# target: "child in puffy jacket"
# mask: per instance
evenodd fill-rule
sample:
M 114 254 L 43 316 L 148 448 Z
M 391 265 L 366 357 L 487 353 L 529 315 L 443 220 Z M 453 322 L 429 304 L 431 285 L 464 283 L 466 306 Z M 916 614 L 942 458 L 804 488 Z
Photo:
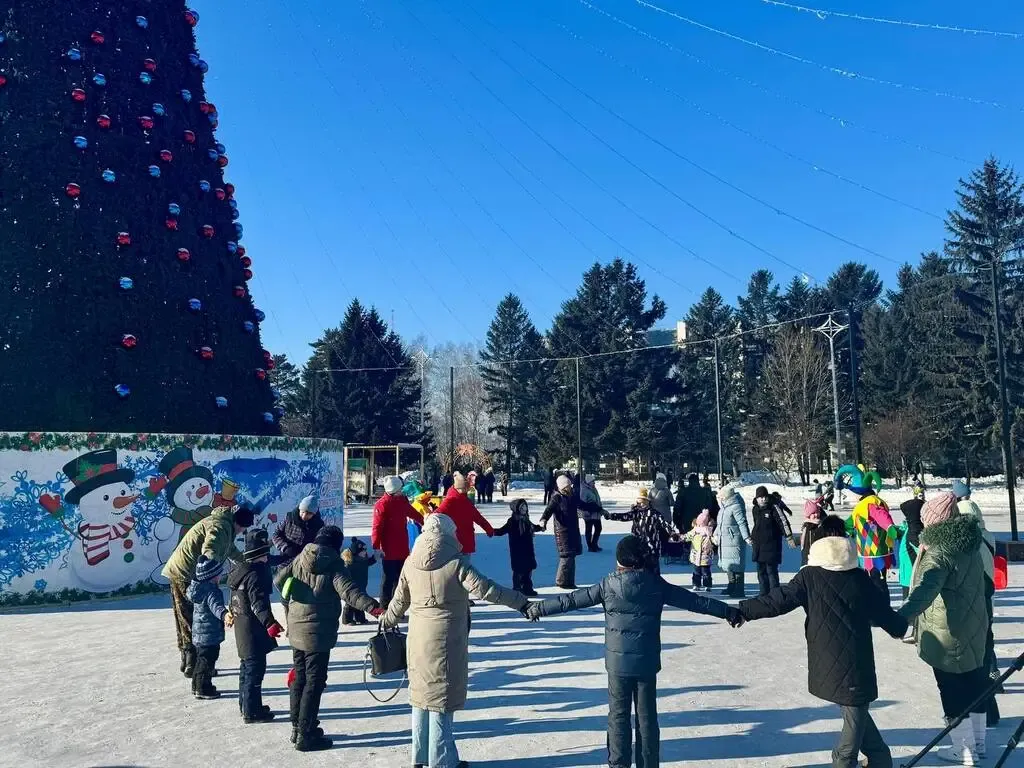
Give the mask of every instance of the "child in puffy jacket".
M 228 612 L 218 583 L 223 570 L 223 562 L 201 557 L 196 566 L 195 575 L 186 592 L 187 599 L 193 604 L 194 610 L 192 630 L 192 643 L 196 650 L 197 659 L 192 681 L 192 691 L 195 698 L 203 700 L 218 699 L 221 693 L 212 685 L 213 672 L 220 652 L 220 647 L 225 638 L 224 620 Z
M 365 542 L 358 538 L 353 537 L 351 541 L 351 545 L 340 554 L 348 572 L 351 579 L 364 593 L 367 589 L 369 568 L 377 562 L 375 556 L 369 555 Z M 343 610 L 342 619 L 342 625 L 364 625 L 369 623 L 364 613 L 346 604 Z
M 689 559 L 694 568 L 692 579 L 693 586 L 695 591 L 702 590 L 710 593 L 712 589 L 712 567 L 715 551 L 713 536 L 715 528 L 715 523 L 709 510 L 705 509 L 698 516 L 694 522 L 694 527 L 683 536 L 683 541 L 691 544 Z
M 806 566 L 808 562 L 810 549 L 814 542 L 822 537 L 821 524 L 825 516 L 825 505 L 824 496 L 816 499 L 810 499 L 805 502 L 804 509 L 805 521 L 802 528 L 800 540 L 802 553 L 802 566 Z

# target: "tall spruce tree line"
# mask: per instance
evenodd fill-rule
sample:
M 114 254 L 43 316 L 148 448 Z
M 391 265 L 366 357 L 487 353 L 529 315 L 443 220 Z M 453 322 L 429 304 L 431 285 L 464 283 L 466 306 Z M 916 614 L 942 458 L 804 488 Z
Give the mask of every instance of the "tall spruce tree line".
M 666 304 L 645 285 L 635 266 L 620 259 L 590 267 L 545 334 L 536 328 L 520 298 L 511 293 L 500 301 L 477 361 L 496 465 L 513 473 L 562 465 L 577 458 L 577 416 L 579 412 L 584 465 L 621 477 L 625 458 L 662 466 L 716 472 L 719 452 L 716 401 L 721 406 L 723 455 L 726 473 L 770 466 L 807 481 L 834 468 L 833 402 L 827 340 L 814 330 L 830 316 L 855 328 L 835 339 L 841 430 L 840 461 L 854 459 L 850 342 L 855 345 L 866 463 L 905 477 L 923 464 L 943 474 L 975 474 L 999 470 L 1001 430 L 993 324 L 992 273 L 997 270 L 1015 452 L 1024 448 L 1024 193 L 1015 172 L 992 158 L 963 181 L 936 246 L 899 270 L 895 285 L 886 291 L 878 272 L 868 264 L 848 261 L 821 284 L 799 275 L 780 285 L 772 271 L 761 269 L 752 274 L 745 292 L 731 300 L 709 287 L 686 313 L 686 343 L 665 345 Z M 420 382 L 412 354 L 373 310 L 353 302 L 339 328 L 326 331 L 302 372 L 282 360 L 271 375 L 287 412 L 284 429 L 358 442 L 431 439 L 419 433 Z

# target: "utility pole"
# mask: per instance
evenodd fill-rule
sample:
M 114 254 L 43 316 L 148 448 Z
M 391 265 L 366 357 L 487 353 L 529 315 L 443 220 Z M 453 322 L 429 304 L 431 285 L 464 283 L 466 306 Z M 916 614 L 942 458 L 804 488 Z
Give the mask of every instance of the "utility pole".
M 717 432 L 719 483 L 722 483 L 724 476 L 724 451 L 722 429 L 721 394 L 720 387 L 721 374 L 719 350 L 719 342 L 716 336 L 714 343 L 714 361 L 716 405 Z
M 999 381 L 1001 418 L 1001 431 L 1004 468 L 1008 493 L 1011 529 L 1011 540 L 1019 541 L 1015 494 L 1016 478 L 1011 436 L 1011 425 L 1008 401 L 1006 380 L 1007 376 L 1001 324 L 1001 300 L 999 288 L 999 268 L 1003 254 L 999 254 L 993 260 L 991 267 L 991 284 L 993 300 L 993 320 L 994 324 Z
M 577 419 L 578 472 L 582 478 L 583 475 L 582 437 L 581 399 L 580 386 L 580 357 L 575 358 L 576 378 Z
M 847 327 L 836 322 L 830 314 L 828 320 L 822 325 L 814 330 L 821 333 L 829 339 L 830 351 L 830 365 L 832 376 L 832 381 L 834 405 L 835 449 L 835 460 L 832 472 L 836 472 L 841 465 L 841 438 L 840 415 L 837 368 L 835 356 L 835 340 Z
M 454 391 L 454 376 L 455 368 L 451 365 L 450 370 L 449 403 L 449 425 L 450 447 L 452 458 L 452 471 L 454 471 L 455 449 L 455 438 L 454 415 L 455 408 Z
M 860 408 L 859 402 L 856 339 L 856 317 L 852 303 L 848 309 L 848 338 L 850 349 L 850 367 L 852 406 L 854 425 L 855 442 L 857 465 L 863 465 L 863 451 Z
M 421 387 L 420 398 L 420 428 L 421 440 L 425 430 L 425 363 L 428 357 L 422 348 L 419 355 L 420 359 L 420 383 Z

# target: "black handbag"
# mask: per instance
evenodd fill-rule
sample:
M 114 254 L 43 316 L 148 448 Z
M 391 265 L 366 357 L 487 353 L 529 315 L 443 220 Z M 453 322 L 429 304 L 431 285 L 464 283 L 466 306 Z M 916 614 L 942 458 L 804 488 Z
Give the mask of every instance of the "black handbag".
M 368 641 L 367 650 L 363 670 L 364 684 L 372 697 L 379 702 L 384 703 L 389 702 L 395 698 L 407 679 L 406 637 L 397 628 L 390 630 L 378 629 L 377 634 Z M 392 696 L 381 700 L 369 687 L 367 679 L 367 670 L 368 666 L 372 670 L 371 675 L 375 678 L 403 671 L 403 676 Z

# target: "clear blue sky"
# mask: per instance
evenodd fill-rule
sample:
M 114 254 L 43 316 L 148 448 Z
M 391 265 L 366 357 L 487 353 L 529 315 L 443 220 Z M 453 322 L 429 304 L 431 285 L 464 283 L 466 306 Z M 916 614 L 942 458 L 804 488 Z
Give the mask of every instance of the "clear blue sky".
M 266 347 L 304 362 L 310 342 L 339 321 L 353 295 L 378 307 L 406 339 L 424 333 L 430 342 L 480 340 L 503 293 L 517 291 L 542 331 L 593 261 L 629 257 L 669 306 L 669 321 L 681 317 L 708 284 L 734 302 L 753 269 L 769 267 L 783 284 L 799 271 L 822 280 L 843 260 L 864 260 L 891 282 L 897 264 L 943 244 L 943 222 L 826 175 L 769 147 L 767 143 L 939 217 L 953 204 L 956 181 L 991 153 L 1019 165 L 1024 96 L 1020 90 L 1024 40 L 924 30 L 816 16 L 749 0 L 651 0 L 657 6 L 701 23 L 822 64 L 925 89 L 927 93 L 842 76 L 743 44 L 627 0 L 343 0 L 192 0 L 202 19 L 197 31 L 201 53 L 211 64 L 206 90 L 221 114 L 219 137 L 227 146 L 256 279 L 252 293 L 267 316 L 262 332 Z M 1014 0 L 970 4 L 948 0 L 802 0 L 805 5 L 913 21 L 1024 32 L 1024 5 Z M 672 150 L 775 208 L 894 261 L 886 261 L 789 219 L 682 161 Z M 933 90 L 1005 104 L 1006 109 L 932 94 Z M 821 115 L 820 110 L 869 129 L 864 131 Z M 719 227 L 679 200 L 683 198 L 720 223 Z M 623 25 L 657 37 L 676 51 Z M 649 136 L 615 118 L 616 112 Z

